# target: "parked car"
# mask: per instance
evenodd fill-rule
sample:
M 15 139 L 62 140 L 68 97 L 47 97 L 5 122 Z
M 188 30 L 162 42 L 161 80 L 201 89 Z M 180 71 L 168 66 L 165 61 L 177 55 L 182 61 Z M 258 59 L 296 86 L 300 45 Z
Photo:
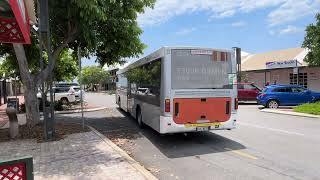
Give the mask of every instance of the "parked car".
M 238 99 L 240 102 L 249 101 L 255 101 L 256 103 L 256 99 L 258 95 L 261 91 L 261 89 L 253 83 L 238 83 Z
M 56 101 L 60 101 L 64 104 L 71 103 L 76 101 L 75 93 L 74 89 L 73 91 L 70 87 L 53 87 L 54 96 L 54 100 Z M 41 92 L 40 91 L 37 95 L 37 98 L 40 99 L 42 98 Z M 50 92 L 48 92 L 47 95 L 47 101 L 50 101 Z
M 295 85 L 272 85 L 264 88 L 257 98 L 258 103 L 266 107 L 271 108 L 277 108 L 280 106 L 293 106 L 305 103 L 311 103 L 315 102 L 320 101 L 320 93 L 309 90 L 301 86 Z
M 76 101 L 80 101 L 81 100 L 81 96 L 80 92 L 81 94 L 80 86 L 71 86 L 69 91 L 70 93 L 74 93 L 75 95 Z M 83 100 L 85 97 L 85 92 L 86 91 L 82 90 L 82 94 Z

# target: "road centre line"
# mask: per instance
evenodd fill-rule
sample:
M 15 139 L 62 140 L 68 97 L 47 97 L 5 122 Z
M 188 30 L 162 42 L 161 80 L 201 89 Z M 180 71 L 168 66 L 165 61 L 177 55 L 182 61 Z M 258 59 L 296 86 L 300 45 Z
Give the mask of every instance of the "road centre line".
M 264 129 L 272 131 L 284 133 L 294 135 L 305 136 L 304 134 L 295 132 L 288 131 L 280 129 L 271 128 L 263 126 L 255 125 L 247 123 L 239 122 L 238 123 L 238 124 L 246 126 L 253 127 L 257 128 Z

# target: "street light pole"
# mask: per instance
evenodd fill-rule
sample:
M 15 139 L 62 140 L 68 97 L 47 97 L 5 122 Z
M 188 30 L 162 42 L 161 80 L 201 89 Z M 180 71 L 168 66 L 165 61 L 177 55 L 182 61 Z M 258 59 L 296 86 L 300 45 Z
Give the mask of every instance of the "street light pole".
M 49 19 L 49 15 L 48 0 L 39 0 L 40 20 L 39 29 L 41 40 L 46 39 L 47 45 L 46 43 L 47 49 L 46 47 L 48 58 L 48 60 L 49 64 L 52 60 L 51 51 L 51 40 L 50 36 Z M 53 96 L 52 81 L 53 79 L 52 72 L 49 76 L 50 97 L 50 112 L 48 117 L 46 121 L 45 122 L 45 136 L 47 140 L 52 140 L 54 135 L 54 107 L 53 105 L 54 101 Z M 44 106 L 45 108 L 43 110 L 45 115 L 49 110 Z M 40 49 L 42 49 L 42 43 L 44 42 L 40 42 Z M 43 101 L 45 101 L 43 97 Z

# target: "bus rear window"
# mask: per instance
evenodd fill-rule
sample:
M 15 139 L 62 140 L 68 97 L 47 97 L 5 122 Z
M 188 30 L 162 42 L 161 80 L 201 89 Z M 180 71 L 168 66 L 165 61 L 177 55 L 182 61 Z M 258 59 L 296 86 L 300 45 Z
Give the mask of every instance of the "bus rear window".
M 213 52 L 213 51 L 206 53 L 200 51 L 192 50 L 172 50 L 172 68 L 171 72 L 172 76 L 172 88 L 175 89 L 222 89 L 233 88 L 229 84 L 229 75 L 232 71 L 231 56 L 231 52 Z

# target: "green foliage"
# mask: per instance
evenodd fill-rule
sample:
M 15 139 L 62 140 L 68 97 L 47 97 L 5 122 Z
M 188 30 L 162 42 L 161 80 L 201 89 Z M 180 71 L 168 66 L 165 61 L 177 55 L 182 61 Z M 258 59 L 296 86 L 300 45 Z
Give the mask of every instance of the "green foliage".
M 294 109 L 295 112 L 307 113 L 309 114 L 320 115 L 320 102 L 316 102 L 318 103 L 313 103 L 303 104 L 296 107 Z
M 307 61 L 310 66 L 320 66 L 320 14 L 317 14 L 316 17 L 317 20 L 315 24 L 311 24 L 307 26 L 306 31 L 306 33 L 302 47 L 309 49 L 310 51 L 307 55 L 305 60 Z
M 14 50 L 11 44 L 1 44 L 0 42 L 0 55 L 3 59 L 3 60 L 0 65 L 1 72 L 7 73 L 6 74 L 7 77 L 18 77 L 20 76 L 19 72 L 19 68 L 16 59 Z M 39 71 L 39 61 L 40 53 L 38 47 L 39 45 L 36 43 L 37 39 L 37 35 L 33 33 L 31 33 L 31 37 L 32 43 L 31 45 L 24 45 L 25 50 L 28 63 L 28 67 L 31 72 L 31 73 L 35 73 Z M 3 75 L 2 73 L 0 74 Z
M 109 74 L 109 73 L 100 67 L 94 65 L 92 66 L 88 66 L 83 68 L 82 71 L 82 78 L 80 80 L 82 83 L 87 85 L 92 84 L 99 84 L 108 79 L 110 75 Z
M 53 42 L 53 46 L 57 47 L 68 38 L 72 38 L 72 42 L 68 44 L 69 48 L 75 50 L 80 43 L 83 55 L 88 55 L 93 52 L 97 57 L 97 61 L 102 66 L 106 64 L 111 65 L 115 63 L 123 63 L 122 58 L 138 56 L 146 46 L 140 41 L 139 37 L 142 31 L 137 24 L 136 18 L 138 13 L 142 13 L 146 7 L 153 7 L 155 0 L 89 0 L 57 0 L 53 1 L 50 1 L 50 22 Z
M 66 49 L 61 52 L 58 58 L 54 70 L 54 81 L 70 81 L 74 79 L 78 75 L 79 71 L 77 57 L 67 49 Z M 4 54 L 4 58 L 0 64 L 0 75 L 3 75 L 4 72 L 7 77 L 19 77 L 20 75 L 19 71 L 19 67 L 15 58 L 12 46 L 6 45 L 0 46 L 3 51 L 7 51 L 9 53 Z M 36 44 L 32 43 L 31 46 L 25 46 L 26 50 L 27 60 L 28 60 L 29 68 L 33 74 L 37 73 L 40 69 L 39 60 L 39 51 Z M 48 64 L 48 59 L 46 54 L 44 54 L 44 65 Z
M 142 13 L 145 7 L 153 7 L 155 0 L 91 0 L 55 0 L 49 2 L 49 9 L 52 52 L 63 46 L 66 49 L 71 49 L 74 53 L 80 44 L 82 56 L 87 56 L 94 53 L 97 57 L 97 60 L 102 66 L 106 64 L 110 65 L 116 63 L 124 63 L 123 58 L 137 56 L 141 53 L 146 46 L 140 41 L 139 37 L 142 31 L 138 26 L 136 19 L 138 13 Z M 29 68 L 32 74 L 39 73 L 39 40 L 38 33 L 32 32 L 32 45 L 24 45 Z M 0 67 L 1 71 L 14 72 L 18 75 L 18 67 L 14 51 L 11 44 L 0 44 L 0 57 L 5 57 L 4 68 Z M 71 70 L 64 69 L 60 71 L 56 68 L 55 73 L 58 80 L 64 79 L 63 76 L 68 80 L 70 77 L 75 75 L 74 63 L 68 64 L 65 58 L 64 58 L 56 63 L 60 68 L 66 65 L 71 65 Z M 63 72 L 70 72 L 70 74 L 66 74 Z
M 71 81 L 76 77 L 78 76 L 79 72 L 78 62 L 77 57 L 68 50 L 66 49 L 60 54 L 60 58 L 57 61 L 57 63 L 54 70 L 54 77 L 55 81 Z
M 134 83 L 141 86 L 141 85 L 156 84 L 160 84 L 160 80 L 159 76 L 161 72 L 161 62 L 159 61 L 140 67 L 132 69 L 131 68 L 128 72 L 127 70 L 126 76 L 129 82 Z

